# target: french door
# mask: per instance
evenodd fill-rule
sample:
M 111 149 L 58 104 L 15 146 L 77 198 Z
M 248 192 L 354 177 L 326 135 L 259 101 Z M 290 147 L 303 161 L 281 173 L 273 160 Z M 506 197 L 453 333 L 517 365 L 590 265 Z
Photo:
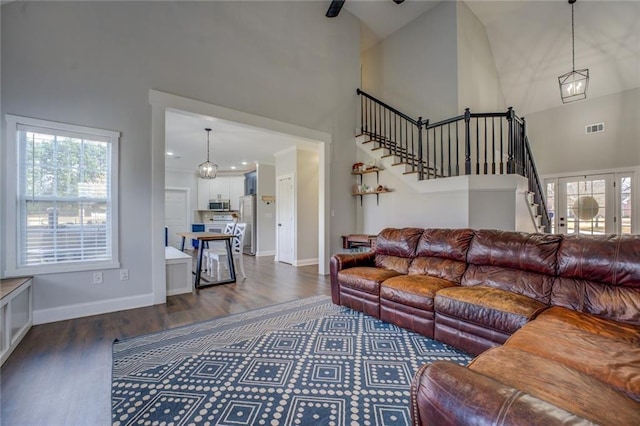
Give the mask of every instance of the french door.
M 593 235 L 617 233 L 616 216 L 615 174 L 600 174 L 583 176 L 558 178 L 558 206 L 556 224 L 556 232 L 567 234 L 589 234 Z

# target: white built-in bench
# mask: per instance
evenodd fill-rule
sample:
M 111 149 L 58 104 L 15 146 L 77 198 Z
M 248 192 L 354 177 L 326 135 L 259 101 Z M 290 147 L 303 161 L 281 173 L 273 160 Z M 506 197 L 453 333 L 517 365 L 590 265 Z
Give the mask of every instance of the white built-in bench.
M 19 278 L 0 279 L 0 298 L 1 302 L 0 313 L 0 365 L 2 365 L 10 355 L 30 329 L 33 323 L 32 282 L 32 277 L 23 277 Z
M 166 246 L 165 249 L 166 276 L 167 296 L 191 292 L 193 291 L 192 266 L 192 257 L 189 255 L 171 246 Z

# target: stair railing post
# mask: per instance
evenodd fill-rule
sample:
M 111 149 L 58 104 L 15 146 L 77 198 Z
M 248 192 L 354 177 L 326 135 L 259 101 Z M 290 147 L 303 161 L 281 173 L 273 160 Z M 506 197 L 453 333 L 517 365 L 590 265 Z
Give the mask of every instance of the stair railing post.
M 514 112 L 512 107 L 509 107 L 506 116 L 508 123 L 508 151 L 507 170 L 507 174 L 511 174 L 515 173 L 514 161 L 514 157 L 515 143 L 513 123 L 514 119 Z
M 465 126 L 465 175 L 471 175 L 471 134 L 470 136 L 471 131 L 470 124 L 471 116 L 470 109 L 466 107 L 464 116 Z

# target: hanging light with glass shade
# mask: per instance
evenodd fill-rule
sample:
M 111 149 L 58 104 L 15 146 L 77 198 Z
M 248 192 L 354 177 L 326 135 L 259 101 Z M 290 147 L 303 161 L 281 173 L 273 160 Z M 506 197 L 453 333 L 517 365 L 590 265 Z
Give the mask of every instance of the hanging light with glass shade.
M 209 154 L 210 144 L 209 137 L 211 129 L 209 128 L 204 128 L 207 133 L 207 161 L 200 164 L 198 169 L 200 177 L 204 179 L 212 179 L 216 178 L 217 173 L 218 169 L 218 165 L 211 162 L 209 158 Z
M 586 99 L 587 91 L 589 80 L 589 70 L 587 69 L 575 70 L 575 46 L 574 23 L 574 3 L 578 0 L 568 0 L 568 2 L 571 6 L 571 19 L 572 41 L 572 71 L 562 75 L 558 78 L 561 94 L 562 103 L 566 103 Z

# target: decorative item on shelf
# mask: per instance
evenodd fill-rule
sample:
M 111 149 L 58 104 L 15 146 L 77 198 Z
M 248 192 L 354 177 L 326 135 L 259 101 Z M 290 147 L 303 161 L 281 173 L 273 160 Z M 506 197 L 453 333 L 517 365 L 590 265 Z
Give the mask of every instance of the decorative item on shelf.
M 359 162 L 352 164 L 352 172 L 358 172 L 363 170 L 364 164 L 365 163 Z
M 589 70 L 587 69 L 575 70 L 575 47 L 574 24 L 574 4 L 577 0 L 568 0 L 568 2 L 571 6 L 571 19 L 572 53 L 572 71 L 562 75 L 558 78 L 561 94 L 562 103 L 566 103 L 586 99 L 587 90 L 589 81 Z
M 275 196 L 263 196 L 262 195 L 261 200 L 268 205 L 275 202 Z
M 216 178 L 218 169 L 218 165 L 213 163 L 209 159 L 209 152 L 210 144 L 209 137 L 211 129 L 209 128 L 204 128 L 207 133 L 207 160 L 199 165 L 198 172 L 199 170 L 199 176 L 204 179 L 212 179 Z

